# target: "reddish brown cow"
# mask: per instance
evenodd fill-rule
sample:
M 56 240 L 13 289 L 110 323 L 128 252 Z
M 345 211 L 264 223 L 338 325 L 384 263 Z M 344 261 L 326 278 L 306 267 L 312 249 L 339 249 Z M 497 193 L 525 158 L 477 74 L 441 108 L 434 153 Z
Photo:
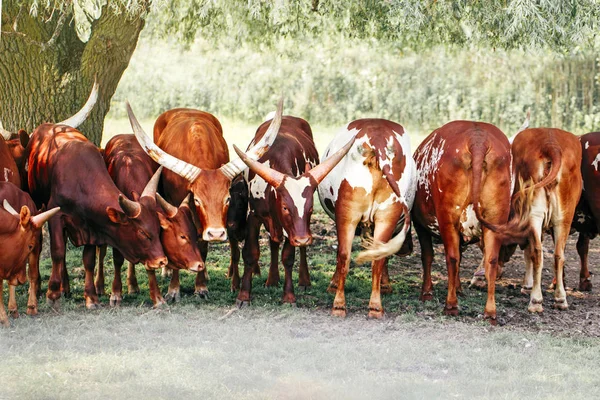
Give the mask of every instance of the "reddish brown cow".
M 284 116 L 282 122 L 280 131 L 270 149 L 256 162 L 235 147 L 237 153 L 250 168 L 246 177 L 248 184 L 250 210 L 248 216 L 246 237 L 243 249 L 244 269 L 241 288 L 237 300 L 238 307 L 248 303 L 251 299 L 252 273 L 257 267 L 259 256 L 259 229 L 263 224 L 270 235 L 271 262 L 266 286 L 274 286 L 279 284 L 278 256 L 280 243 L 284 241 L 281 258 L 285 271 L 285 280 L 283 298 L 283 303 L 295 303 L 296 299 L 293 291 L 292 272 L 295 255 L 295 247 L 300 247 L 299 286 L 310 286 L 306 255 L 306 247 L 312 243 L 310 220 L 313 209 L 313 195 L 318 185 L 347 152 L 354 142 L 353 137 L 338 151 L 318 165 L 318 154 L 314 144 L 309 124 L 304 119 L 288 116 Z M 253 142 L 260 142 L 267 131 L 270 123 L 268 120 L 259 127 Z
M 448 291 L 445 309 L 445 314 L 458 315 L 457 291 L 460 291 L 459 269 L 461 257 L 461 247 L 475 241 L 479 238 L 483 239 L 485 273 L 488 282 L 495 282 L 500 246 L 512 234 L 516 239 L 526 235 L 527 227 L 525 211 L 522 219 L 508 220 L 511 207 L 511 188 L 513 183 L 511 169 L 512 160 L 509 141 L 499 129 L 488 123 L 465 121 L 453 121 L 432 132 L 421 144 L 414 154 L 418 172 L 416 199 L 412 212 L 414 226 L 419 238 L 424 273 L 421 300 L 432 299 L 431 265 L 433 260 L 432 237 L 441 238 L 444 245 L 448 275 Z M 495 284 L 489 284 L 487 301 L 485 307 L 485 317 L 494 322 L 496 317 Z
M 142 147 L 154 160 L 169 170 L 164 172 L 162 185 L 166 200 L 173 204 L 179 204 L 189 193 L 193 194 L 195 210 L 201 235 L 200 248 L 202 257 L 205 261 L 209 242 L 223 241 L 227 239 L 226 221 L 230 198 L 229 189 L 232 179 L 247 167 L 238 159 L 229 162 L 228 148 L 223 135 L 221 125 L 215 117 L 205 112 L 188 109 L 174 109 L 161 115 L 155 125 L 155 144 L 143 131 L 128 104 L 128 111 L 134 132 Z M 256 143 L 249 152 L 250 158 L 257 159 L 266 151 L 276 137 L 281 119 L 282 101 L 280 101 L 276 118 L 261 142 Z M 206 272 L 197 274 L 194 292 L 204 297 L 208 294 Z M 177 300 L 180 292 L 178 271 L 174 269 L 167 297 Z
M 529 312 L 543 312 L 542 301 L 541 279 L 543 259 L 542 252 L 542 236 L 545 230 L 552 229 L 555 243 L 554 256 L 554 268 L 556 284 L 554 292 L 555 302 L 554 307 L 563 310 L 568 308 L 563 278 L 564 258 L 564 250 L 571 225 L 581 193 L 582 185 L 581 165 L 582 159 L 582 148 L 577 137 L 568 132 L 551 128 L 538 128 L 524 130 L 516 136 L 512 144 L 514 174 L 525 180 L 535 181 L 532 208 L 528 218 L 531 230 L 525 250 L 525 260 L 526 272 L 523 284 L 524 291 L 532 290 L 528 308 Z M 519 190 L 520 183 L 514 189 Z
M 9 326 L 8 317 L 4 306 L 3 289 L 4 280 L 7 280 L 10 287 L 9 311 L 16 313 L 16 305 L 14 287 L 19 284 L 23 284 L 26 280 L 25 263 L 30 253 L 36 248 L 42 226 L 46 221 L 58 212 L 59 208 L 52 209 L 36 216 L 32 215 L 30 209 L 25 205 L 21 207 L 20 213 L 16 212 L 7 200 L 3 198 L 0 210 L 0 325 Z M 21 193 L 16 192 L 18 188 L 12 185 L 2 187 L 1 195 L 6 195 L 13 198 L 21 198 Z M 11 188 L 14 192 L 10 193 Z
M 157 195 L 161 207 L 157 207 L 159 221 L 161 228 L 160 238 L 171 269 L 186 269 L 195 272 L 201 271 L 204 267 L 197 244 L 197 233 L 193 221 L 189 201 L 189 195 L 178 208 L 173 206 Z M 139 195 L 150 180 L 159 178 L 158 166 L 142 149 L 134 135 L 130 134 L 115 135 L 107 144 L 104 153 L 104 158 L 110 175 L 117 187 L 121 191 L 132 200 L 139 200 Z M 120 272 L 124 261 L 123 256 L 117 249 L 113 249 L 115 272 L 110 301 L 111 305 L 119 305 L 122 299 L 122 285 Z M 164 302 L 157 283 L 155 271 L 151 269 L 147 269 L 150 293 L 155 308 Z M 138 292 L 137 281 L 135 274 L 135 264 L 130 261 L 127 276 L 129 293 Z M 104 278 L 100 262 L 96 282 L 96 289 L 98 293 L 103 292 L 104 286 Z
M 19 174 L 19 170 L 10 150 L 8 142 L 2 137 L 0 137 L 0 182 L 9 182 L 20 188 L 21 188 L 21 179 Z
M 337 266 L 330 288 L 336 291 L 332 312 L 336 316 L 346 317 L 345 282 L 349 268 L 352 242 L 358 226 L 361 231 L 372 232 L 374 241 L 365 251 L 360 253 L 357 262 L 372 261 L 372 290 L 368 314 L 370 318 L 381 318 L 384 314 L 380 295 L 383 285 L 387 285 L 391 291 L 386 265 L 387 258 L 400 250 L 410 229 L 410 210 L 414 201 L 416 173 L 415 164 L 410 157 L 410 141 L 402 126 L 391 121 L 380 119 L 363 119 L 352 122 L 339 132 L 329 145 L 323 157 L 340 148 L 349 137 L 356 136 L 356 141 L 354 146 L 343 160 L 325 179 L 319 187 L 319 197 L 324 209 L 331 218 L 335 220 L 338 239 Z
M 61 295 L 61 283 L 63 292 L 69 294 L 69 285 L 65 262 L 66 236 L 77 246 L 84 245 L 83 260 L 85 271 L 85 287 L 84 294 L 87 308 L 95 308 L 98 304 L 98 298 L 93 281 L 97 246 L 106 244 L 118 249 L 123 256 L 133 262 L 143 262 L 147 268 L 160 268 L 168 264 L 160 242 L 155 195 L 156 188 L 147 188 L 138 201 L 131 201 L 120 192 L 110 177 L 100 151 L 76 129 L 64 125 L 42 124 L 34 131 L 27 147 L 29 188 L 36 204 L 48 204 L 48 207 L 61 206 L 61 213 L 49 220 L 52 262 L 52 269 L 47 296 L 50 303 L 56 303 Z

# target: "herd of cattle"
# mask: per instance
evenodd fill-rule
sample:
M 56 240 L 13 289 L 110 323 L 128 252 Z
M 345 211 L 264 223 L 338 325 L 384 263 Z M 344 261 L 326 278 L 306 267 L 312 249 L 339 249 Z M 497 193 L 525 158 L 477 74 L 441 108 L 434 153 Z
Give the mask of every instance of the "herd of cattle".
M 411 222 L 419 238 L 423 268 L 422 300 L 432 299 L 431 267 L 433 258 L 433 239 L 443 241 L 448 275 L 448 290 L 444 313 L 458 315 L 459 270 L 462 248 L 478 242 L 484 254 L 472 282 L 488 289 L 484 315 L 493 323 L 496 317 L 495 282 L 517 244 L 525 250 L 524 292 L 530 293 L 529 312 L 542 312 L 542 234 L 549 230 L 554 240 L 554 307 L 568 309 L 563 277 L 566 238 L 573 229 L 581 233 L 576 246 L 581 259 L 580 290 L 592 290 L 587 261 L 589 242 L 600 229 L 600 131 L 579 137 L 556 128 L 527 129 L 529 119 L 510 141 L 497 127 L 484 122 L 453 121 L 433 131 L 411 155 L 409 138 L 401 125 L 384 119 L 363 119 L 350 122 L 329 144 L 320 162 L 309 123 L 300 118 L 282 115 L 282 100 L 272 120 L 262 123 L 245 153 L 234 146 L 238 158 L 231 161 L 219 121 L 209 113 L 180 107 L 159 115 L 150 139 L 127 104 L 133 134 L 115 135 L 102 151 L 77 130 L 95 104 L 98 89 L 95 84 L 87 103 L 76 115 L 58 124 L 42 123 L 31 135 L 21 129 L 17 135 L 1 129 L 0 160 L 4 182 L 0 182 L 0 296 L 4 279 L 9 283 L 8 312 L 18 316 L 15 287 L 30 279 L 27 314 L 36 315 L 40 288 L 39 261 L 42 243 L 41 225 L 48 221 L 53 265 L 46 296 L 50 304 L 57 307 L 61 295 L 71 294 L 65 258 L 67 236 L 75 246 L 84 246 L 85 305 L 95 309 L 104 290 L 103 262 L 107 244 L 113 248 L 115 272 L 110 299 L 111 306 L 122 301 L 121 267 L 128 260 L 127 286 L 130 293 L 138 290 L 134 264 L 144 263 L 148 276 L 151 300 L 155 306 L 180 297 L 179 269 L 196 272 L 195 292 L 203 297 L 208 293 L 205 263 L 209 243 L 229 240 L 231 251 L 229 274 L 232 290 L 238 291 L 238 307 L 251 302 L 252 275 L 258 272 L 260 226 L 269 233 L 271 258 L 266 286 L 279 285 L 279 247 L 285 272 L 282 302 L 296 303 L 292 275 L 296 247 L 300 248 L 299 287 L 311 286 L 305 249 L 313 240 L 310 227 L 315 189 L 326 213 L 335 221 L 338 241 L 336 269 L 328 290 L 335 292 L 332 315 L 346 316 L 344 289 L 354 235 L 361 234 L 364 247 L 355 261 L 372 263 L 372 287 L 368 317 L 383 317 L 381 294 L 391 291 L 387 265 L 388 256 L 412 252 Z M 172 270 L 170 285 L 163 299 L 155 274 L 157 269 Z M 0 324 L 9 325 L 4 302 L 0 297 Z M 241 241 L 244 270 L 240 281 L 238 269 Z

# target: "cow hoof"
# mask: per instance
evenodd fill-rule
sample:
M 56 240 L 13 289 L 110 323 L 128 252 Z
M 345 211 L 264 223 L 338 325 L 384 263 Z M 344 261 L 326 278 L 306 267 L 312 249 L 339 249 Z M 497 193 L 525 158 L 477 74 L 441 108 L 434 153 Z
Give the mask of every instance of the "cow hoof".
M 118 307 L 120 306 L 122 301 L 122 297 L 117 295 L 112 294 L 110 297 L 109 303 L 111 307 Z
M 139 294 L 140 292 L 140 290 L 138 286 L 128 286 L 128 294 Z
M 542 313 L 543 311 L 542 300 L 537 300 L 531 299 L 528 307 L 528 311 L 532 313 Z
M 86 306 L 87 309 L 90 310 L 96 310 L 100 308 L 100 305 L 96 303 L 87 303 Z
M 60 298 L 55 299 L 47 298 L 47 305 L 51 308 L 56 311 L 60 311 Z
M 581 291 L 591 292 L 593 286 L 590 278 L 586 278 L 588 279 L 581 280 L 579 284 L 578 290 Z
M 14 319 L 15 319 L 19 318 L 19 314 L 18 310 L 14 309 L 16 310 L 8 310 L 9 315 Z
M 561 310 L 568 310 L 568 304 L 566 300 L 567 299 L 555 299 L 554 305 L 552 306 L 556 309 Z
M 296 299 L 294 294 L 292 293 L 284 293 L 283 297 L 282 298 L 282 303 L 296 303 Z
M 167 307 L 167 302 L 162 298 L 158 300 L 153 304 L 153 309 L 161 309 Z
M 240 309 L 244 307 L 250 306 L 251 305 L 251 301 L 249 300 L 244 300 L 236 299 L 236 305 L 238 309 Z
M 532 294 L 531 293 L 532 287 L 527 287 L 523 286 L 521 289 L 521 294 L 528 295 Z
M 489 321 L 490 324 L 494 326 L 495 326 L 498 324 L 496 311 L 491 312 L 485 311 L 484 312 L 484 319 Z
M 444 309 L 444 315 L 456 317 L 459 315 L 459 311 L 458 306 L 448 305 L 446 305 Z
M 165 301 L 169 302 L 173 302 L 177 303 L 180 302 L 180 293 L 178 292 L 169 292 L 164 296 Z
M 38 311 L 37 306 L 28 306 L 26 313 L 29 316 L 33 317 L 38 315 Z
M 303 291 L 307 291 L 311 286 L 310 282 L 309 284 L 305 285 L 298 285 L 298 289 Z
M 9 323 L 8 319 L 3 319 L 1 320 L 0 321 L 0 325 L 5 328 L 6 328 L 10 327 L 10 323 Z
M 380 287 L 380 293 L 383 294 L 389 294 L 393 293 L 393 290 L 391 284 L 382 284 Z
M 370 307 L 369 312 L 367 318 L 370 319 L 382 319 L 384 316 L 384 311 L 382 308 L 378 309 L 371 309 Z
M 328 285 L 327 292 L 332 293 L 330 294 L 335 294 L 337 291 L 338 285 L 332 282 Z
M 331 315 L 335 317 L 344 318 L 345 318 L 347 314 L 346 309 L 347 308 L 343 307 L 338 308 L 334 307 L 331 312 Z
M 104 288 L 96 287 L 96 292 L 98 296 L 104 296 L 105 294 Z
M 208 299 L 209 297 L 209 293 L 208 289 L 200 289 L 196 291 L 195 290 L 194 294 L 202 299 Z
M 423 302 L 428 301 L 432 301 L 433 299 L 433 292 L 429 291 L 427 292 L 422 292 L 419 298 Z

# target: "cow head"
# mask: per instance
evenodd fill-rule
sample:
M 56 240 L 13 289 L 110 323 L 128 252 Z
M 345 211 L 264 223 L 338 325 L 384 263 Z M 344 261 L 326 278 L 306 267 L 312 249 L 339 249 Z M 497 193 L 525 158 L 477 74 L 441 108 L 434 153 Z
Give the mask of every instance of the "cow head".
M 313 195 L 319 184 L 333 168 L 337 165 L 350 149 L 354 142 L 354 136 L 347 144 L 320 164 L 310 170 L 307 164 L 306 171 L 298 177 L 293 177 L 275 170 L 257 161 L 251 159 L 238 148 L 234 146 L 235 151 L 251 170 L 262 178 L 276 190 L 276 203 L 273 207 L 284 233 L 292 246 L 306 246 L 312 244 L 312 237 L 310 229 L 310 220 L 313 210 Z
M 13 225 L 16 229 L 9 233 L 10 237 L 10 246 L 3 249 L 3 253 L 14 251 L 27 255 L 31 252 L 37 243 L 38 235 L 44 223 L 60 211 L 60 206 L 33 216 L 28 206 L 23 206 L 19 213 L 9 204 L 7 200 L 3 200 L 3 208 L 11 216 L 7 216 L 14 221 L 18 220 L 18 224 Z M 3 224 L 11 227 L 11 223 L 8 221 Z
M 202 241 L 227 241 L 226 220 L 230 199 L 229 188 L 232 180 L 247 167 L 240 159 L 233 160 L 215 170 L 205 170 L 170 155 L 157 146 L 143 130 L 127 102 L 127 110 L 134 133 L 141 146 L 150 157 L 159 164 L 176 173 L 189 181 L 188 189 L 193 194 L 195 210 L 202 228 Z M 266 152 L 273 142 L 280 128 L 282 115 L 283 99 L 280 99 L 276 114 L 264 136 L 248 152 L 247 157 L 256 160 Z
M 190 205 L 191 194 L 186 197 L 179 207 L 175 207 L 158 195 L 157 199 L 164 213 L 159 211 L 158 215 L 161 227 L 161 241 L 170 264 L 178 269 L 187 269 L 194 272 L 201 272 L 205 267 L 197 243 L 197 231 L 193 222 L 193 217 Z
M 144 189 L 141 195 L 134 194 L 134 200 L 131 200 L 119 193 L 118 202 L 121 210 L 110 206 L 105 209 L 109 219 L 113 223 L 128 228 L 120 229 L 120 233 L 124 235 L 131 233 L 136 237 L 128 239 L 135 241 L 136 245 L 131 254 L 124 254 L 125 257 L 133 261 L 140 260 L 144 263 L 147 269 L 156 269 L 161 268 L 167 265 L 167 259 L 164 254 L 160 239 L 160 227 L 158 219 L 156 215 L 157 211 L 156 192 L 162 168 L 159 168 Z

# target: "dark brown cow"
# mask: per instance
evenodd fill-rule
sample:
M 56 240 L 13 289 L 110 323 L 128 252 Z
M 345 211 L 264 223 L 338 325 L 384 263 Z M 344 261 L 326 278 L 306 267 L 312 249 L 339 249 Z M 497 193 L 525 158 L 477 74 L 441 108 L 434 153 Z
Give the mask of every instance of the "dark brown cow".
M 229 162 L 228 148 L 223 135 L 221 125 L 215 117 L 208 113 L 189 109 L 175 109 L 162 114 L 157 120 L 154 133 L 156 145 L 145 133 L 127 104 L 131 125 L 137 138 L 144 149 L 154 160 L 169 170 L 164 172 L 162 185 L 166 200 L 173 204 L 179 204 L 188 194 L 192 193 L 201 237 L 200 248 L 202 257 L 205 261 L 209 242 L 225 241 L 227 237 L 226 222 L 230 198 L 229 188 L 232 180 L 247 167 L 238 159 Z M 249 152 L 250 158 L 257 159 L 266 151 L 275 138 L 281 121 L 282 101 L 279 102 L 276 118 L 261 142 L 256 143 Z M 178 271 L 174 269 L 166 298 L 178 300 L 180 291 Z M 209 293 L 206 284 L 206 269 L 203 273 L 196 274 L 195 292 L 203 297 Z
M 61 212 L 49 221 L 52 262 L 52 269 L 47 296 L 50 303 L 56 303 L 61 295 L 61 288 L 67 295 L 70 291 L 65 261 L 66 235 L 77 246 L 84 245 L 83 260 L 85 271 L 85 287 L 84 294 L 87 308 L 95 308 L 98 304 L 98 298 L 93 281 L 97 246 L 106 244 L 118 249 L 124 257 L 133 262 L 143 262 L 147 268 L 161 268 L 168 263 L 159 240 L 160 227 L 156 215 L 155 188 L 148 188 L 138 201 L 131 201 L 119 191 L 110 177 L 100 151 L 77 130 L 66 125 L 42 124 L 34 131 L 26 149 L 28 160 L 28 182 L 32 197 L 37 204 L 46 204 L 50 207 L 61 206 Z
M 564 250 L 578 202 L 581 194 L 582 184 L 581 166 L 582 158 L 582 148 L 577 137 L 568 132 L 551 128 L 538 128 L 524 130 L 516 136 L 512 144 L 514 174 L 525 180 L 531 180 L 535 183 L 531 213 L 528 218 L 531 229 L 525 253 L 526 274 L 523 283 L 523 290 L 532 292 L 528 308 L 529 312 L 543 312 L 542 299 L 541 279 L 543 259 L 542 250 L 542 236 L 545 230 L 552 229 L 555 243 L 554 254 L 554 268 L 556 283 L 554 292 L 555 302 L 554 307 L 563 310 L 568 308 L 563 278 L 564 260 Z M 520 183 L 514 189 L 519 190 Z
M 364 119 L 353 121 L 337 134 L 326 150 L 324 157 L 337 150 L 352 136 L 356 136 L 355 145 L 341 162 L 325 179 L 319 187 L 319 197 L 324 209 L 331 218 L 335 220 L 338 239 L 337 267 L 330 286 L 336 293 L 332 311 L 332 315 L 346 317 L 345 282 L 349 267 L 352 243 L 357 227 L 364 232 L 373 232 L 374 242 L 364 251 L 360 253 L 357 262 L 372 261 L 372 290 L 368 314 L 370 318 L 381 318 L 384 314 L 380 295 L 383 285 L 387 285 L 391 291 L 386 265 L 387 257 L 399 251 L 403 245 L 410 228 L 410 211 L 415 196 L 416 174 L 415 164 L 410 155 L 410 141 L 402 126 L 391 121 L 380 119 Z
M 252 273 L 257 267 L 259 256 L 259 228 L 264 225 L 270 237 L 271 259 L 269 274 L 266 285 L 275 287 L 279 282 L 278 258 L 280 243 L 284 241 L 281 258 L 285 271 L 285 282 L 282 302 L 294 304 L 296 300 L 293 289 L 292 272 L 295 255 L 295 247 L 300 247 L 299 286 L 310 286 L 306 255 L 306 247 L 312 243 L 310 220 L 313 209 L 313 195 L 318 185 L 332 169 L 344 156 L 354 142 L 353 136 L 341 149 L 318 165 L 318 154 L 314 144 L 309 124 L 304 119 L 288 116 L 284 116 L 282 122 L 280 131 L 270 149 L 256 162 L 235 147 L 237 153 L 250 168 L 246 179 L 248 183 L 250 210 L 248 216 L 246 237 L 243 249 L 244 269 L 241 288 L 237 300 L 238 307 L 248 303 L 251 299 Z M 261 142 L 271 122 L 267 121 L 259 127 L 253 142 Z
M 34 216 L 25 204 L 18 214 L 5 198 L 0 207 L 0 325 L 9 326 L 8 319 L 4 305 L 3 290 L 4 280 L 7 280 L 10 287 L 9 311 L 16 313 L 15 286 L 26 282 L 26 261 L 29 255 L 36 247 L 38 243 L 42 226 L 46 221 L 58 212 L 59 207 Z M 0 195 L 5 195 L 14 199 L 22 199 L 22 192 L 18 194 L 18 188 L 12 184 L 2 187 Z M 15 192 L 10 193 L 11 189 Z
M 498 128 L 488 123 L 465 121 L 453 121 L 432 132 L 421 144 L 414 153 L 418 173 L 416 198 L 412 213 L 414 225 L 421 245 L 421 256 L 424 272 L 421 300 L 432 299 L 431 265 L 433 260 L 432 237 L 441 238 L 444 245 L 448 275 L 448 291 L 444 313 L 451 315 L 458 315 L 457 291 L 460 291 L 459 269 L 461 258 L 461 247 L 475 241 L 479 238 L 483 239 L 485 273 L 488 282 L 495 282 L 500 247 L 507 235 L 514 235 L 517 239 L 527 234 L 526 212 L 521 219 L 516 218 L 509 221 L 513 180 L 511 169 L 512 158 L 508 139 Z M 495 284 L 489 284 L 487 301 L 485 307 L 485 317 L 494 322 L 496 317 Z M 519 197 L 525 196 L 525 191 Z
M 204 267 L 197 244 L 197 234 L 189 201 L 190 196 L 186 197 L 179 207 L 174 207 L 158 195 L 159 203 L 162 207 L 157 207 L 157 214 L 161 228 L 160 238 L 171 269 L 186 269 L 195 272 L 201 271 Z M 132 200 L 139 200 L 139 193 L 143 193 L 144 188 L 152 178 L 159 179 L 158 165 L 144 152 L 134 135 L 130 134 L 115 135 L 107 144 L 104 151 L 104 158 L 109 174 L 119 189 Z M 122 285 L 120 272 L 124 261 L 123 256 L 117 249 L 113 249 L 115 272 L 110 301 L 110 305 L 119 305 L 122 299 Z M 155 307 L 161 305 L 164 301 L 157 283 L 155 271 L 151 269 L 147 269 L 150 293 L 151 298 Z M 135 263 L 129 262 L 127 278 L 129 293 L 139 292 L 135 271 Z M 99 294 L 104 291 L 104 280 L 102 264 L 100 262 L 96 281 L 96 289 Z M 150 186 L 155 187 L 158 181 Z

